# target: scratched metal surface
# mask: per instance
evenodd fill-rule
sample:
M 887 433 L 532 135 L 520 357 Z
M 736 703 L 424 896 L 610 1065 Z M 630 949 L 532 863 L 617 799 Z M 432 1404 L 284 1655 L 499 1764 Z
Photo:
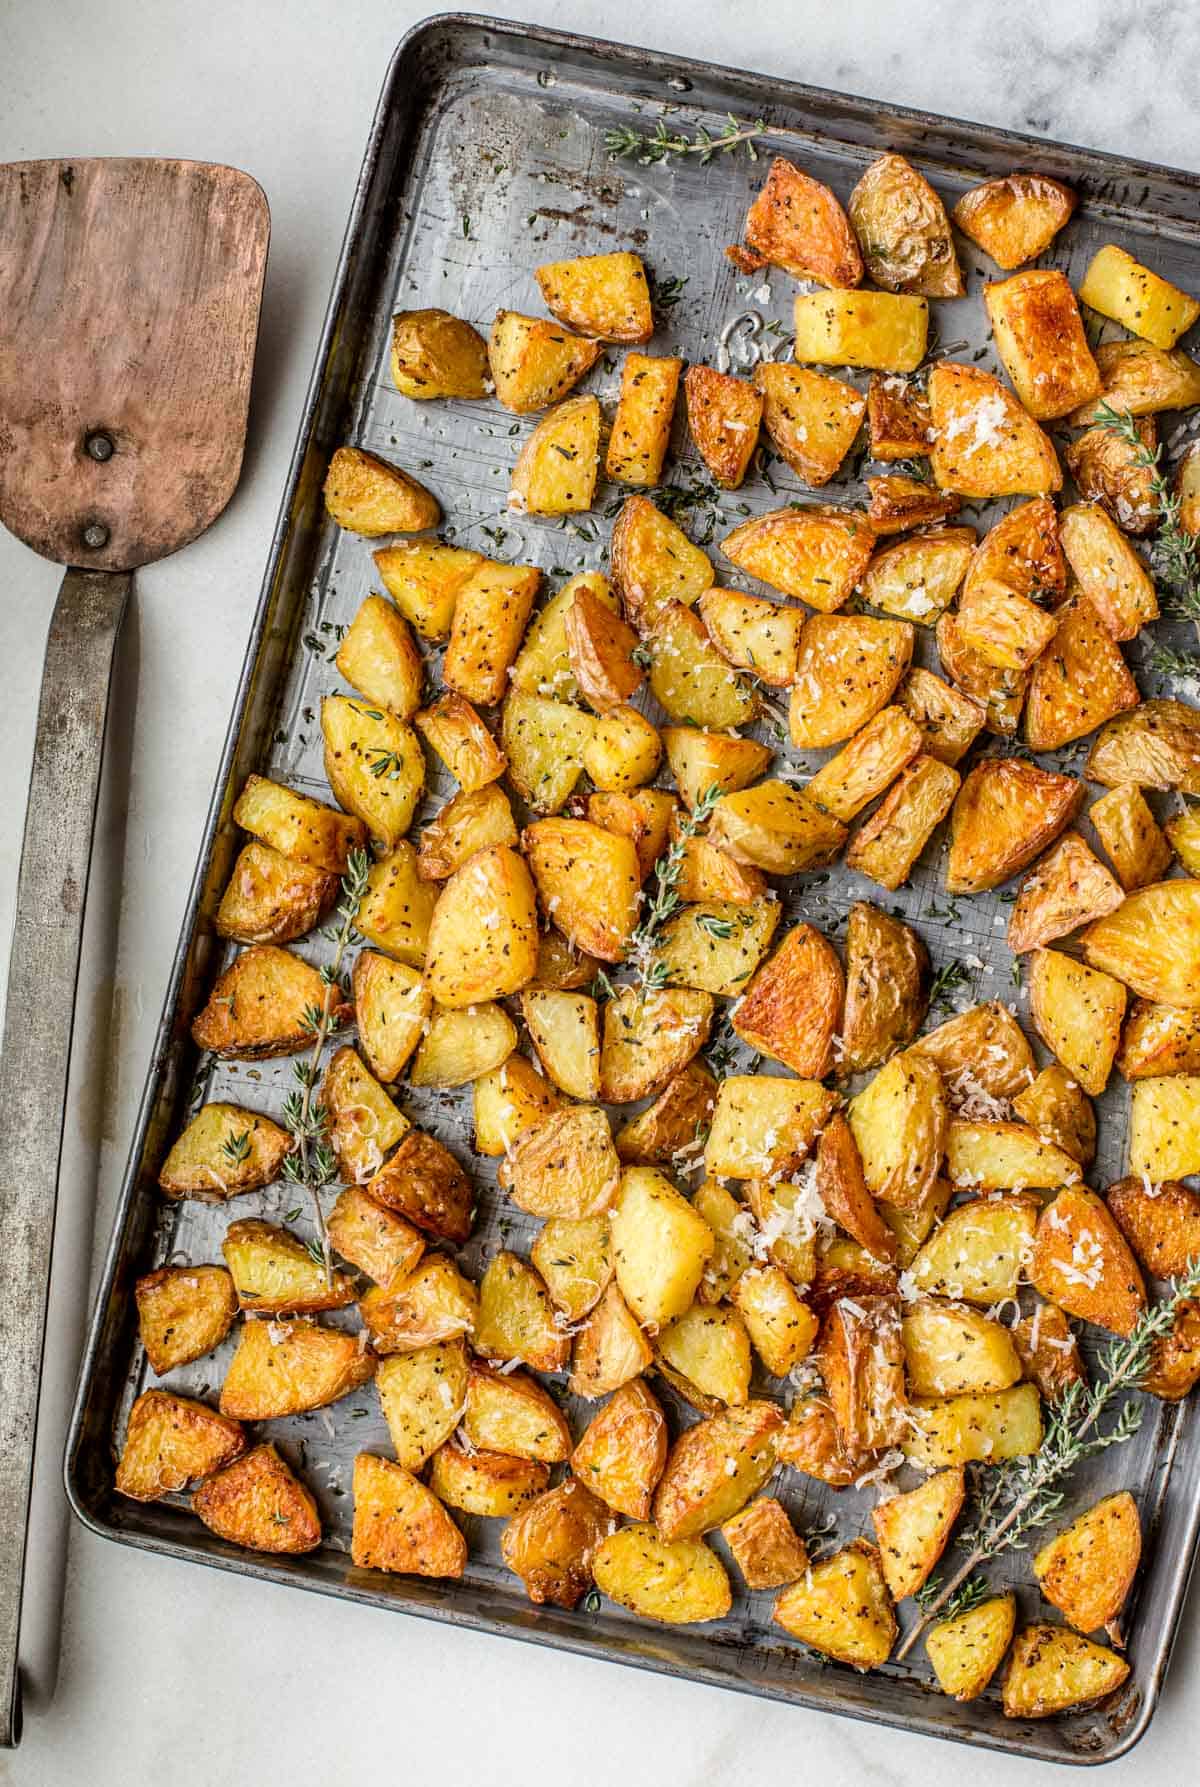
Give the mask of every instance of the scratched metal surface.
M 377 115 L 253 635 L 89 1344 L 70 1446 L 67 1485 L 79 1516 L 108 1536 L 227 1568 L 1043 1759 L 1086 1762 L 1113 1757 L 1140 1735 L 1157 1699 L 1195 1543 L 1200 1441 L 1191 1415 L 1150 1403 L 1139 1437 L 1078 1475 L 1071 1508 L 1119 1486 L 1138 1494 L 1149 1555 L 1128 1613 L 1133 1682 L 1117 1707 L 1035 1726 L 1004 1721 L 996 1692 L 964 1709 L 933 1692 L 922 1655 L 863 1678 L 786 1642 L 770 1622 L 771 1595 L 736 1590 L 732 1616 L 713 1629 L 654 1629 L 605 1604 L 599 1612 L 534 1609 L 498 1559 L 499 1522 L 464 1519 L 472 1558 L 462 1584 L 409 1582 L 357 1572 L 347 1559 L 352 1459 L 360 1449 L 390 1450 L 377 1398 L 369 1387 L 318 1413 L 261 1426 L 302 1471 L 321 1504 L 327 1544 L 308 1559 L 264 1559 L 226 1547 L 187 1513 L 185 1499 L 142 1508 L 112 1495 L 113 1452 L 132 1399 L 154 1380 L 137 1343 L 129 1290 L 136 1275 L 168 1260 L 215 1261 L 231 1211 L 160 1199 L 153 1177 L 188 1108 L 202 1099 L 227 1098 L 278 1115 L 292 1065 L 198 1062 L 186 1028 L 228 952 L 212 938 L 211 917 L 238 842 L 229 806 L 251 768 L 326 797 L 317 712 L 321 696 L 338 688 L 335 641 L 373 585 L 368 543 L 334 529 L 321 514 L 318 488 L 333 445 L 353 440 L 409 467 L 440 496 L 447 539 L 544 569 L 548 591 L 579 568 L 604 568 L 616 489 L 601 485 L 592 514 L 560 525 L 506 511 L 509 471 L 536 418 L 515 419 L 493 402 L 417 405 L 397 396 L 386 369 L 393 310 L 440 304 L 486 328 L 498 306 L 542 313 L 532 269 L 539 261 L 619 245 L 639 248 L 659 282 L 687 279 L 654 348 L 743 369 L 761 355 L 787 356 L 793 282 L 779 272 L 740 277 L 722 257 L 766 168 L 744 156 L 643 167 L 608 159 L 603 131 L 622 122 L 649 129 L 666 106 L 685 127 L 764 115 L 772 129 L 764 150 L 790 155 L 845 198 L 867 162 L 884 147 L 908 152 L 949 202 L 980 177 L 1028 166 L 1075 182 L 1086 204 L 1042 263 L 1062 266 L 1076 284 L 1096 244 L 1113 237 L 1191 290 L 1200 285 L 1200 197 L 1191 178 L 764 80 L 489 21 L 450 18 L 421 27 L 396 55 Z M 895 897 L 843 866 L 784 886 L 788 918 L 805 917 L 840 939 L 853 900 L 871 898 L 902 915 L 926 939 L 935 965 L 964 963 L 964 981 L 930 1023 L 979 998 L 1009 1000 L 1032 1032 L 1004 937 L 1010 906 L 1003 893 L 949 901 L 942 891 L 944 843 L 935 843 Z M 495 1193 L 493 1165 L 470 1154 L 471 1089 L 435 1094 L 400 1086 L 401 1107 L 468 1160 L 479 1188 L 480 1221 L 461 1257 L 473 1276 L 500 1244 L 526 1252 L 536 1225 Z M 694 505 L 684 526 L 712 551 L 721 584 L 746 587 L 717 549 L 721 535 L 743 518 L 808 494 L 784 465 L 759 464 L 740 491 Z M 770 1486 L 804 1529 L 833 1521 L 839 1541 L 869 1532 L 875 1488 L 833 1493 L 791 1471 Z M 960 238 L 968 300 L 933 304 L 940 351 L 997 370 L 978 293 L 990 266 Z M 1099 1104 L 1101 1150 L 1090 1180 L 1102 1188 L 1123 1172 L 1126 1090 L 1118 1083 Z M 311 1217 L 290 1187 L 238 1199 L 234 1215 L 265 1215 L 310 1236 Z M 215 1399 L 233 1342 L 164 1380 L 172 1389 Z M 1017 1588 L 1023 1616 L 1039 1612 L 1025 1555 L 1003 1559 L 994 1579 Z M 702 472 L 678 419 L 667 479 L 690 488 Z M 584 383 L 612 413 L 622 356 L 611 350 Z M 830 501 L 861 501 L 858 455 L 827 490 Z M 825 755 L 780 748 L 778 770 L 805 779 Z M 1078 770 L 1082 747 L 1042 760 Z M 329 948 L 318 937 L 294 946 L 313 961 Z M 933 662 L 932 638 L 919 628 L 918 661 Z M 693 1418 L 664 1390 L 676 1426 Z M 577 1432 L 585 1416 L 558 1385 Z M 428 810 L 450 791 L 432 777 Z M 989 510 L 960 516 L 984 528 Z M 355 1327 L 353 1310 L 326 1318 Z

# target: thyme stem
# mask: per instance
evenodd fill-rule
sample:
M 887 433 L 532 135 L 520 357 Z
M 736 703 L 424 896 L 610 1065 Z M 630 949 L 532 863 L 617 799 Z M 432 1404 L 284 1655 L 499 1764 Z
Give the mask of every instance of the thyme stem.
M 669 131 L 664 118 L 660 118 L 653 133 L 648 136 L 629 127 L 614 128 L 605 133 L 605 147 L 611 159 L 634 158 L 645 165 L 662 161 L 672 155 L 697 155 L 702 165 L 707 164 L 715 154 L 733 151 L 744 143 L 751 160 L 758 160 L 753 144 L 766 131 L 765 121 L 759 117 L 752 125 L 742 125 L 730 113 L 725 128 L 715 135 L 702 125 L 698 126 L 695 138 Z
M 639 993 L 644 1000 L 645 993 L 660 990 L 665 984 L 668 972 L 666 963 L 652 960 L 657 934 L 680 905 L 678 885 L 686 852 L 686 844 L 706 824 L 723 792 L 719 784 L 714 783 L 704 790 L 693 809 L 679 825 L 676 837 L 655 866 L 655 892 L 646 918 L 633 933 L 628 959 L 637 973 Z
M 1158 508 L 1158 525 L 1152 549 L 1158 571 L 1171 592 L 1171 612 L 1180 618 L 1188 618 L 1200 624 L 1200 562 L 1196 541 L 1182 525 L 1181 499 L 1162 469 L 1162 446 L 1148 447 L 1138 434 L 1134 417 L 1127 411 L 1121 413 L 1105 401 L 1097 406 L 1093 419 L 1095 425 L 1121 439 L 1128 447 L 1135 464 L 1148 472 L 1151 491 Z
M 1170 1295 L 1143 1314 L 1128 1337 L 1112 1342 L 1102 1359 L 1100 1380 L 1089 1389 L 1072 1382 L 1054 1411 L 1040 1449 L 1031 1461 L 1016 1461 L 997 1470 L 983 1500 L 966 1559 L 921 1611 L 917 1623 L 906 1635 L 896 1654 L 897 1662 L 906 1656 L 922 1633 L 984 1562 L 1019 1544 L 1026 1533 L 1050 1521 L 1061 1506 L 1064 1495 L 1054 1487 L 1084 1458 L 1132 1438 L 1140 1426 L 1141 1409 L 1127 1402 L 1111 1431 L 1100 1432 L 1098 1422 L 1117 1396 L 1137 1386 L 1148 1368 L 1153 1341 L 1171 1329 L 1179 1305 L 1200 1293 L 1200 1261 L 1196 1259 L 1173 1285 Z M 1010 1493 L 1015 1497 L 1005 1512 L 998 1511 Z

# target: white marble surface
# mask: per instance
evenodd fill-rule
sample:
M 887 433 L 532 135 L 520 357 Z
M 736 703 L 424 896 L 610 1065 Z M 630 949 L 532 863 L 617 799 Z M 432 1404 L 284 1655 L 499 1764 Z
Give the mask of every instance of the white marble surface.
M 274 230 L 245 476 L 231 509 L 205 540 L 140 576 L 137 609 L 124 640 L 89 923 L 48 1380 L 28 1656 L 36 1687 L 23 1749 L 0 1760 L 3 1787 L 131 1787 L 154 1778 L 178 1787 L 236 1787 L 251 1778 L 323 1787 L 371 1767 L 405 1778 L 511 1787 L 532 1775 L 580 1784 L 778 1782 L 821 1769 L 842 1783 L 1017 1783 L 1033 1766 L 345 1606 L 143 1556 L 64 1529 L 57 1469 L 94 1222 L 102 1247 L 363 141 L 390 51 L 424 6 L 404 0 L 0 0 L 0 158 L 99 153 L 166 153 L 232 161 L 254 172 L 270 195 Z M 629 0 L 545 0 L 532 18 L 1185 166 L 1196 164 L 1194 95 L 1200 60 L 1189 0 L 844 0 L 660 1 L 650 10 Z M 0 531 L 0 631 L 9 697 L 0 705 L 0 760 L 10 772 L 0 816 L 0 944 L 6 950 L 41 658 L 56 574 Z M 1193 1595 L 1163 1708 L 1140 1750 L 1106 1774 L 1115 1786 L 1144 1774 L 1172 1783 L 1193 1777 L 1200 1595 Z

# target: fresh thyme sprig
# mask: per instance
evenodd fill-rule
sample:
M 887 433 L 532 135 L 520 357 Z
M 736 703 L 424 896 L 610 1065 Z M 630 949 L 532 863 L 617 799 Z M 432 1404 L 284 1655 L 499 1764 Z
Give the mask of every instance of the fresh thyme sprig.
M 231 1165 L 238 1166 L 243 1164 L 249 1159 L 251 1151 L 250 1131 L 249 1129 L 226 1137 L 220 1146 L 222 1155 Z
M 666 983 L 669 971 L 667 962 L 653 959 L 658 933 L 680 905 L 678 886 L 688 842 L 707 823 L 723 791 L 715 782 L 704 790 L 693 809 L 679 825 L 677 836 L 655 866 L 655 892 L 645 919 L 633 933 L 628 960 L 635 969 L 639 993 L 643 997 L 648 993 L 660 990 Z
M 949 1007 L 954 993 L 960 990 L 969 980 L 969 974 L 964 963 L 956 960 L 948 962 L 936 973 L 930 986 L 929 1007 L 931 1012 L 943 1007 Z
M 635 159 L 644 165 L 660 162 L 672 155 L 696 155 L 703 166 L 717 154 L 734 151 L 744 143 L 751 160 L 758 160 L 754 142 L 766 131 L 765 121 L 759 117 L 752 125 L 743 125 L 730 114 L 725 128 L 715 134 L 700 124 L 694 138 L 669 130 L 665 120 L 660 118 L 652 134 L 646 135 L 630 127 L 613 128 L 605 133 L 605 146 L 611 159 Z
M 1090 1386 L 1072 1381 L 1053 1409 L 1038 1453 L 988 1470 L 975 1513 L 975 1524 L 961 1542 L 967 1553 L 964 1562 L 936 1592 L 921 1603 L 921 1616 L 896 1652 L 896 1661 L 904 1658 L 930 1621 L 945 1614 L 985 1562 L 1009 1550 L 1023 1547 L 1029 1534 L 1055 1518 L 1065 1500 L 1065 1480 L 1078 1464 L 1113 1445 L 1126 1443 L 1138 1431 L 1143 1410 L 1127 1399 L 1109 1428 L 1099 1425 L 1116 1400 L 1137 1387 L 1149 1366 L 1153 1342 L 1171 1329 L 1180 1304 L 1200 1293 L 1200 1259 L 1195 1259 L 1173 1284 L 1170 1295 L 1143 1313 L 1128 1337 L 1114 1339 L 1100 1359 L 1098 1380 Z
M 1197 552 L 1197 543 L 1182 525 L 1180 498 L 1162 469 L 1162 446 L 1149 447 L 1139 436 L 1133 416 L 1128 412 L 1119 412 L 1105 401 L 1097 406 L 1093 420 L 1097 426 L 1124 441 L 1130 450 L 1134 463 L 1148 473 L 1150 489 L 1158 510 L 1158 526 L 1151 548 L 1156 571 L 1169 590 L 1169 611 L 1178 617 L 1200 621 L 1200 557 Z
M 332 960 L 320 970 L 325 989 L 322 1005 L 309 1007 L 304 1014 L 305 1027 L 312 1032 L 312 1046 L 307 1056 L 294 1061 L 293 1072 L 298 1085 L 284 1099 L 283 1118 L 296 1146 L 283 1162 L 283 1176 L 311 1197 L 315 1214 L 320 1258 L 328 1283 L 332 1283 L 332 1261 L 321 1193 L 336 1175 L 336 1159 L 326 1136 L 327 1114 L 323 1106 L 314 1102 L 322 1052 L 331 1032 L 341 984 L 340 975 L 345 952 L 354 934 L 357 911 L 367 888 L 370 860 L 366 850 L 351 851 L 336 913 L 337 923 L 329 933 L 335 946 Z
M 1178 681 L 1192 680 L 1200 677 L 1200 659 L 1195 652 L 1176 650 L 1170 647 L 1157 644 L 1149 644 L 1145 656 L 1146 667 L 1153 673 L 1167 679 Z
M 944 1620 L 958 1617 L 980 1605 L 992 1595 L 993 1591 L 987 1579 L 980 1575 L 971 1575 L 964 1580 L 955 1592 L 949 1595 L 944 1601 L 940 1600 L 943 1584 L 941 1577 L 931 1578 L 916 1594 L 914 1598 L 922 1611 L 938 1603 L 940 1618 Z

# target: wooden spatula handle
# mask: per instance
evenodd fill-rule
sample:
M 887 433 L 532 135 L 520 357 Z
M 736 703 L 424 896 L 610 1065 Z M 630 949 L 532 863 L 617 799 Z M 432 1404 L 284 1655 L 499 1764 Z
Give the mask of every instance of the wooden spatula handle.
M 52 1245 L 84 910 L 115 643 L 132 584 L 131 574 L 68 570 L 63 580 L 50 628 L 41 692 L 18 884 L 0 1071 L 0 1745 L 12 1748 L 20 1739 L 19 1644 L 22 1593 Z

